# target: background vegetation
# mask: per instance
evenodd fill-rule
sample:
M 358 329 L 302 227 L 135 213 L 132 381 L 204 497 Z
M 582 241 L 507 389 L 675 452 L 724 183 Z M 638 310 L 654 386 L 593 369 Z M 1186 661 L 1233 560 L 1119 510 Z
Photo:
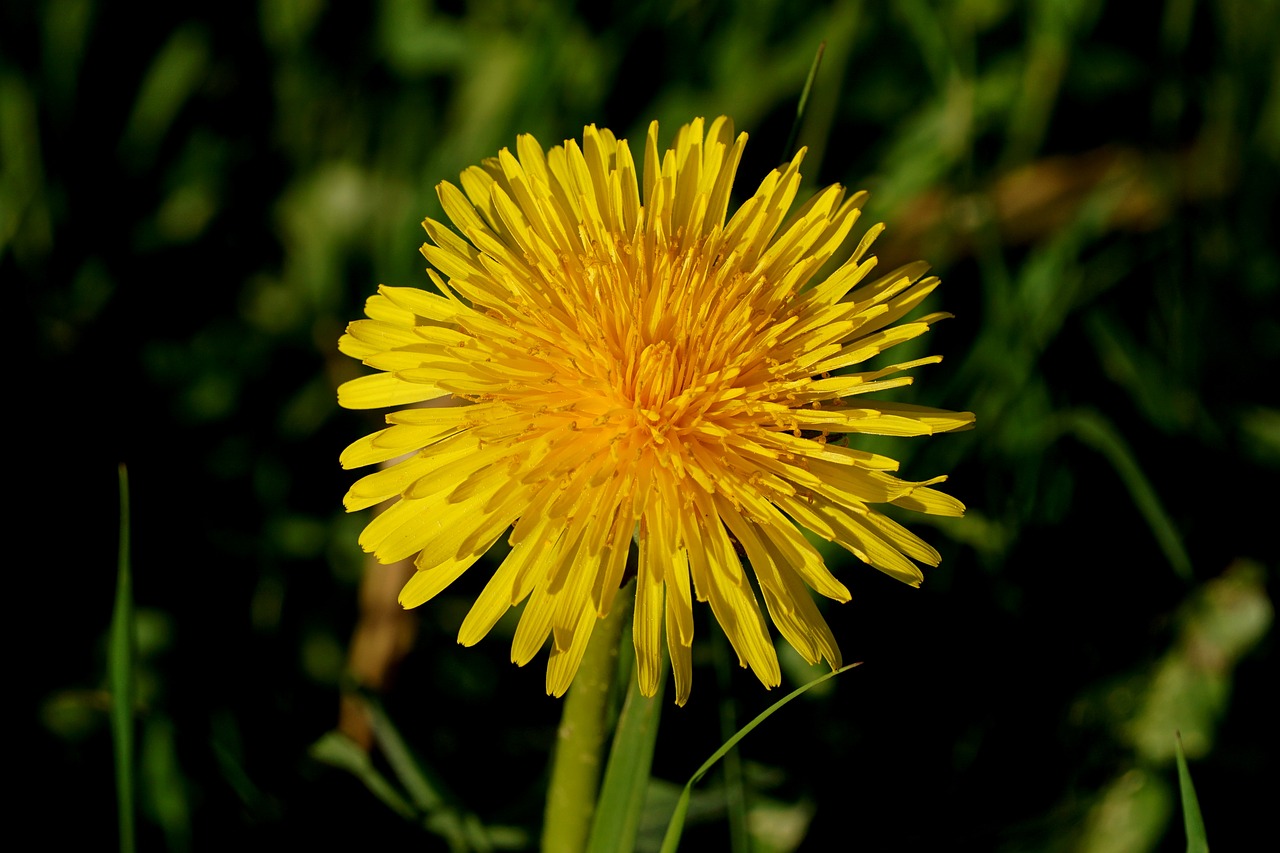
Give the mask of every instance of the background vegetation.
M 929 307 L 956 313 L 919 347 L 948 357 L 898 398 L 978 412 L 975 432 L 885 445 L 916 478 L 951 472 L 950 489 L 972 508 L 966 520 L 922 530 L 945 554 L 920 591 L 855 564 L 840 566 L 854 601 L 825 609 L 848 659 L 866 661 L 770 719 L 697 790 L 688 849 L 1182 850 L 1173 731 L 1181 729 L 1211 841 L 1241 850 L 1275 821 L 1258 804 L 1277 772 L 1275 475 L 1280 464 L 1280 258 L 1275 217 L 1280 170 L 1280 16 L 1275 2 L 1207 0 L 1104 4 L 1101 0 L 836 2 L 300 2 L 170 4 L 142 14 L 126 3 L 6 2 L 0 15 L 0 275 L 16 306 L 16 383 L 11 379 L 11 638 L 19 819 L 38 823 L 44 846 L 113 846 L 116 832 L 105 657 L 115 578 L 117 462 L 131 466 L 139 655 L 140 838 L 144 849 L 219 850 L 287 842 L 449 849 L 445 836 L 514 847 L 535 845 L 559 703 L 544 696 L 542 666 L 511 667 L 502 630 L 471 651 L 452 641 L 487 564 L 421 611 L 397 613 L 395 569 L 366 570 L 354 540 L 364 518 L 343 516 L 337 453 L 377 419 L 337 409 L 333 389 L 361 368 L 336 353 L 336 338 L 378 283 L 425 286 L 418 222 L 441 214 L 432 187 L 529 130 L 548 146 L 595 122 L 637 140 L 652 117 L 670 133 L 694 115 L 730 114 L 752 137 L 739 177 L 744 193 L 781 158 L 803 80 L 819 41 L 828 48 L 802 135 L 814 187 L 836 181 L 873 191 L 867 221 L 890 224 L 877 249 L 884 266 L 924 256 L 945 281 Z M 729 732 L 775 699 L 706 640 L 689 707 L 664 711 L 643 844 L 655 845 L 676 789 Z M 420 778 L 396 768 L 388 719 L 429 772 Z M 357 682 L 383 696 L 384 719 L 339 696 Z M 427 780 L 444 799 L 425 827 L 412 780 Z M 789 657 L 783 688 L 809 680 L 809 668 Z M 348 770 L 374 741 L 365 770 L 379 797 Z

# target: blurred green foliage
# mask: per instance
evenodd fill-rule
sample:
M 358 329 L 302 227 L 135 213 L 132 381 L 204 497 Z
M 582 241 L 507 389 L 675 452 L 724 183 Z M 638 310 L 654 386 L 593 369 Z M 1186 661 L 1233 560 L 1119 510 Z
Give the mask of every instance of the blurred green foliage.
M 113 467 L 127 461 L 132 476 L 140 849 L 192 850 L 278 843 L 409 843 L 435 850 L 533 845 L 559 704 L 543 696 L 541 671 L 507 664 L 508 620 L 480 647 L 461 651 L 451 639 L 489 564 L 411 618 L 418 639 L 383 691 L 398 746 L 448 786 L 452 819 L 433 831 L 383 728 L 370 754 L 332 734 L 360 600 L 359 518 L 341 515 L 337 452 L 376 421 L 335 408 L 333 389 L 361 369 L 336 353 L 336 338 L 378 283 L 425 286 L 418 222 L 441 214 L 432 187 L 530 131 L 548 146 L 594 121 L 635 140 L 653 117 L 670 133 L 694 115 L 730 114 L 753 137 L 739 174 L 743 193 L 779 159 L 816 44 L 828 44 L 800 137 L 812 186 L 838 181 L 872 190 L 869 219 L 890 225 L 876 248 L 886 268 L 923 256 L 946 282 L 925 308 L 956 313 L 914 352 L 947 356 L 899 398 L 978 412 L 977 430 L 924 443 L 884 441 L 912 477 L 948 472 L 970 515 L 931 523 L 945 561 L 916 592 L 853 564 L 840 566 L 855 601 L 825 610 L 848 658 L 866 665 L 793 704 L 745 743 L 725 783 L 712 773 L 689 806 L 688 848 L 728 849 L 730 826 L 746 826 L 754 849 L 1180 850 L 1171 730 L 1181 728 L 1207 828 L 1222 849 L 1247 848 L 1263 829 L 1256 799 L 1274 785 L 1277 557 L 1272 477 L 1280 466 L 1280 259 L 1274 226 L 1280 174 L 1280 10 L 1272 0 L 1173 0 L 1136 6 L 1092 0 L 905 0 L 896 4 L 741 2 L 611 3 L 385 0 L 367 5 L 294 0 L 168 6 L 148 13 L 92 0 L 45 0 L 0 9 L 0 278 L 18 299 L 19 382 L 8 411 L 27 416 L 15 483 L 30 489 L 18 560 L 20 719 L 33 730 L 22 773 L 45 843 L 111 846 L 116 835 L 106 673 L 117 520 Z M 641 848 L 654 849 L 681 781 L 721 742 L 724 719 L 748 720 L 772 701 L 749 675 L 711 678 L 712 644 L 704 643 L 690 707 L 665 710 Z M 811 674 L 790 660 L 792 687 Z

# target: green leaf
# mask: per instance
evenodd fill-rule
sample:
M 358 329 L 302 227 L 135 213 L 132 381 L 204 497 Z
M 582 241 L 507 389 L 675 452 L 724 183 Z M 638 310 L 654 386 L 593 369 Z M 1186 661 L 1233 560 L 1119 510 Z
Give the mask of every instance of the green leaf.
M 861 664 L 853 663 L 823 675 L 796 689 L 769 707 L 741 729 L 727 741 L 697 770 L 686 784 L 677 803 L 661 847 L 662 853 L 675 853 L 678 847 L 688 809 L 693 787 L 714 765 L 750 732 L 789 702 L 816 686 Z
M 1115 426 L 1099 412 L 1081 408 L 1062 414 L 1062 428 L 1083 443 L 1102 454 L 1112 466 L 1129 492 L 1131 499 L 1144 518 L 1174 571 L 1181 579 L 1190 580 L 1193 574 L 1191 561 L 1176 525 L 1164 508 L 1156 490 L 1140 466 L 1136 457 Z
M 416 821 L 418 816 L 414 808 L 374 766 L 369 755 L 347 736 L 337 731 L 331 731 L 324 735 L 312 745 L 309 751 L 311 756 L 318 761 L 348 771 L 362 782 L 371 793 L 398 814 L 410 821 Z
M 741 755 L 731 748 L 724 756 L 723 773 L 724 801 L 726 806 L 731 853 L 751 853 L 751 846 L 748 820 L 746 786 L 744 782 Z M 732 655 L 728 641 L 722 630 L 710 631 L 717 682 L 719 690 L 720 719 L 719 736 L 727 741 L 738 728 L 735 702 L 732 693 Z M 808 665 L 789 645 L 784 647 L 792 652 L 795 658 Z M 810 674 L 807 670 L 797 683 L 803 682 Z M 780 663 L 788 658 L 780 654 Z
M 525 848 L 528 844 L 527 834 L 518 828 L 487 825 L 460 805 L 448 788 L 411 749 L 375 696 L 362 691 L 355 694 L 368 713 L 375 741 L 403 790 L 376 768 L 370 754 L 344 734 L 337 731 L 328 732 L 312 745 L 310 753 L 315 760 L 345 770 L 358 778 L 377 798 L 402 817 L 441 837 L 453 853 Z
M 361 699 L 369 715 L 373 733 L 378 746 L 414 804 L 423 812 L 429 812 L 446 807 L 446 797 L 437 787 L 392 722 L 379 701 L 370 694 L 361 694 Z
M 468 838 L 477 834 L 468 830 L 467 820 L 451 803 L 449 794 L 412 751 L 379 702 L 372 695 L 364 694 L 362 698 L 370 716 L 373 734 L 379 748 L 417 809 L 428 816 L 424 826 L 447 841 L 451 850 L 490 849 L 484 838 L 482 828 L 478 838 Z
M 1176 753 L 1181 798 L 1183 811 L 1188 853 L 1208 853 L 1209 849 L 1204 825 L 1197 798 L 1183 749 L 1180 733 L 1175 733 Z
M 795 145 L 802 125 L 810 94 L 826 48 L 826 42 L 822 41 L 818 46 L 797 106 L 796 114 L 784 151 L 784 160 L 788 160 L 795 156 Z
M 139 805 L 143 816 L 153 821 L 162 830 L 168 851 L 192 850 L 191 810 L 187 781 L 178 762 L 175 725 L 169 717 L 161 713 L 149 713 L 142 726 L 138 757 Z
M 135 851 L 134 750 L 133 690 L 134 686 L 134 613 L 131 588 L 129 493 L 126 467 L 121 463 L 118 470 L 120 498 L 120 527 L 116 598 L 110 630 L 108 672 L 111 694 L 111 718 L 116 778 L 120 850 L 124 853 Z
M 655 695 L 647 698 L 641 695 L 636 677 L 620 667 L 619 676 L 628 678 L 628 689 L 613 741 L 597 805 L 596 814 L 586 848 L 589 853 L 630 853 L 634 848 L 648 785 L 660 718 L 666 678 L 661 679 Z M 665 646 L 661 664 L 664 672 L 668 666 Z

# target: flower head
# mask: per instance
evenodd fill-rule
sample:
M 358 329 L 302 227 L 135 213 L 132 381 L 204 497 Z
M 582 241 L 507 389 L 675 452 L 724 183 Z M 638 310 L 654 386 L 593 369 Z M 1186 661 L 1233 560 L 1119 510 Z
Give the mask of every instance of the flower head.
M 340 459 L 347 468 L 405 458 L 354 483 L 344 502 L 349 511 L 393 500 L 363 531 L 359 543 L 385 563 L 416 555 L 417 571 L 399 596 L 404 607 L 420 606 L 452 583 L 504 535 L 512 546 L 461 625 L 458 641 L 478 643 L 508 608 L 528 599 L 514 638 L 511 659 L 523 666 L 552 638 L 546 690 L 558 696 L 568 688 L 597 620 L 609 612 L 621 584 L 633 535 L 638 543 L 634 620 L 637 678 L 646 696 L 659 686 L 663 626 L 681 705 L 690 693 L 694 600 L 707 601 L 739 657 L 768 687 L 780 684 L 779 666 L 759 596 L 780 633 L 809 661 L 840 665 L 840 651 L 808 588 L 839 602 L 851 597 L 796 525 L 845 547 L 863 561 L 914 586 L 923 578 L 915 562 L 937 565 L 939 553 L 874 507 L 886 503 L 928 513 L 960 516 L 963 505 L 924 482 L 898 479 L 895 460 L 857 448 L 856 434 L 912 436 L 963 428 L 974 416 L 872 399 L 865 395 L 911 383 L 901 371 L 941 360 L 936 355 L 859 373 L 856 368 L 889 347 L 918 336 L 943 313 L 899 324 L 939 283 L 917 262 L 866 282 L 876 260 L 866 252 L 881 226 L 872 227 L 838 270 L 814 282 L 855 225 L 866 194 L 829 186 L 788 216 L 800 182 L 801 153 L 777 171 L 726 221 L 735 172 L 747 139 L 724 118 L 682 126 L 671 149 L 659 151 L 657 122 L 650 126 L 640 167 L 626 142 L 597 127 L 546 152 L 529 136 L 461 175 L 461 188 L 441 182 L 437 194 L 456 231 L 428 218 L 423 252 L 438 293 L 382 286 L 340 341 L 342 351 L 380 372 L 343 384 L 338 401 L 351 409 L 440 402 L 450 405 L 404 408 L 387 416 L 388 427 L 349 446 Z

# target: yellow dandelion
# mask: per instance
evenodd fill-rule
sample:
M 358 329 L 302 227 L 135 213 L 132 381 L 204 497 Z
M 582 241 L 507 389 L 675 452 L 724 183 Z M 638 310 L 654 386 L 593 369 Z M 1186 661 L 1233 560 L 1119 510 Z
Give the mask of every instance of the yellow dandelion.
M 649 696 L 659 685 L 664 625 L 680 705 L 690 695 L 694 599 L 708 603 L 740 659 L 768 688 L 780 684 L 779 665 L 758 595 L 780 633 L 806 660 L 840 667 L 840 651 L 808 588 L 842 603 L 851 596 L 796 525 L 846 548 L 863 561 L 913 586 L 923 579 L 916 562 L 937 565 L 938 551 L 873 507 L 886 503 L 928 513 L 960 516 L 963 504 L 931 487 L 944 477 L 915 483 L 896 477 L 897 461 L 859 448 L 849 434 L 912 436 L 964 428 L 974 415 L 868 399 L 866 395 L 911 383 L 901 371 L 941 360 L 936 355 L 861 373 L 850 369 L 925 331 L 942 313 L 899 324 L 939 283 L 919 261 L 863 284 L 876 262 L 866 252 L 882 225 L 869 230 L 845 263 L 819 283 L 812 280 L 853 229 L 866 195 L 828 186 L 788 217 L 800 180 L 801 153 L 771 174 L 726 223 L 734 177 L 747 139 L 725 117 L 682 126 L 671 150 L 659 150 L 657 122 L 650 125 L 640 169 L 626 141 L 596 127 L 545 152 L 531 135 L 461 174 L 461 189 L 445 181 L 436 190 L 455 231 L 428 218 L 423 253 L 438 292 L 382 286 L 340 341 L 340 350 L 378 371 L 339 388 L 340 405 L 360 409 L 440 401 L 454 404 L 407 408 L 387 415 L 388 427 L 349 446 L 340 458 L 347 469 L 405 458 L 354 483 L 344 502 L 350 512 L 394 499 L 364 530 L 359 543 L 384 563 L 416 556 L 417 571 L 399 595 L 404 607 L 418 607 L 450 585 L 504 535 L 512 546 L 463 621 L 457 641 L 469 647 L 483 638 L 508 608 L 527 600 L 512 646 L 512 661 L 524 666 L 552 639 L 546 685 L 550 695 L 567 691 L 597 621 L 609 612 L 622 581 L 633 534 L 638 544 L 634 638 L 639 686 Z

